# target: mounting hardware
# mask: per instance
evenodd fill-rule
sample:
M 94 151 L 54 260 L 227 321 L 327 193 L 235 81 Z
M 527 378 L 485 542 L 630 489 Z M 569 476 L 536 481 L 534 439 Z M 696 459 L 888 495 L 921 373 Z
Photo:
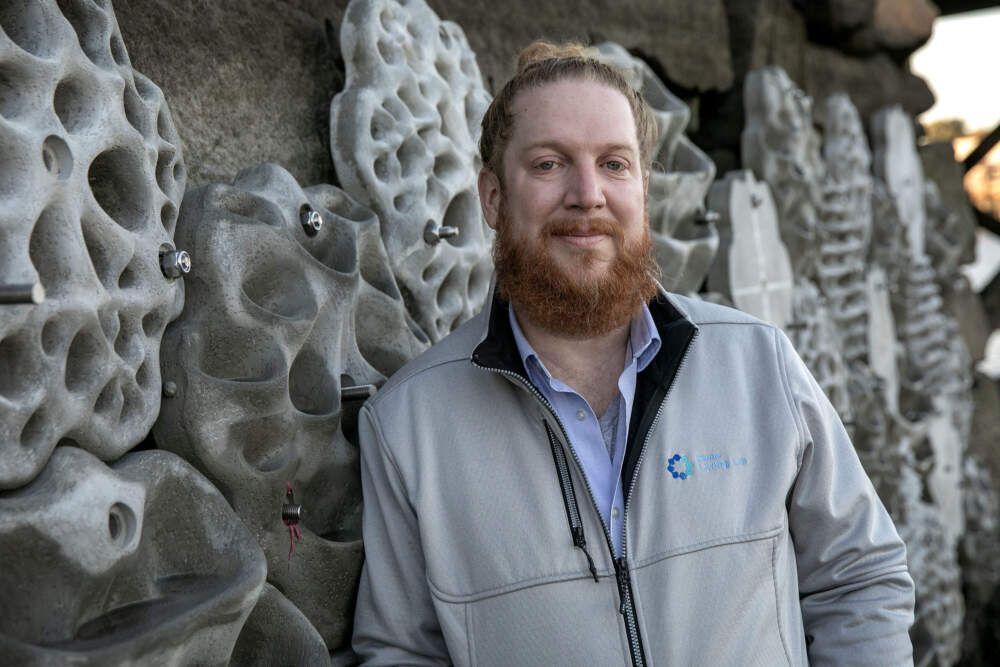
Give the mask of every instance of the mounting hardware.
M 176 279 L 182 277 L 191 271 L 192 265 L 191 257 L 187 251 L 175 249 L 167 243 L 160 246 L 159 257 L 161 270 L 164 276 L 169 279 Z
M 424 234 L 424 241 L 430 245 L 436 245 L 443 239 L 457 237 L 460 233 L 460 228 L 453 226 L 441 226 L 435 220 L 429 219 L 425 227 Z
M 356 401 L 363 401 L 375 395 L 377 388 L 374 384 L 365 384 L 365 385 L 342 387 L 341 392 L 341 402 Z
M 166 381 L 163 385 L 162 392 L 164 397 L 171 398 L 175 397 L 177 393 L 178 389 L 177 384 L 172 381 Z
M 290 549 L 289 554 L 289 561 L 291 560 L 294 549 L 294 544 L 301 540 L 301 533 L 298 525 L 303 515 L 303 507 L 299 504 L 295 504 L 294 496 L 290 482 L 286 482 L 286 498 L 287 502 L 282 505 L 281 515 L 283 523 L 289 528 Z
M 721 219 L 721 215 L 716 211 L 709 209 L 704 209 L 699 211 L 695 219 L 695 223 L 701 225 L 712 224 L 716 223 Z
M 315 236 L 319 232 L 323 225 L 323 219 L 320 213 L 307 204 L 300 209 L 300 221 L 307 236 Z
M 45 299 L 45 290 L 41 283 L 27 283 L 23 284 L 14 284 L 0 285 L 0 304 L 41 304 Z

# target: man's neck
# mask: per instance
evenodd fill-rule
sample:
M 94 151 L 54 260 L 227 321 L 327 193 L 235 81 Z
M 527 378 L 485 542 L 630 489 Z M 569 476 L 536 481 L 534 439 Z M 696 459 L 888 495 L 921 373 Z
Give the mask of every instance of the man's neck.
M 602 415 L 618 392 L 618 380 L 625 366 L 625 358 L 630 332 L 630 322 L 601 336 L 582 338 L 559 335 L 545 329 L 518 314 L 515 306 L 514 312 L 523 334 L 550 374 L 572 388 L 584 398 L 598 416 Z

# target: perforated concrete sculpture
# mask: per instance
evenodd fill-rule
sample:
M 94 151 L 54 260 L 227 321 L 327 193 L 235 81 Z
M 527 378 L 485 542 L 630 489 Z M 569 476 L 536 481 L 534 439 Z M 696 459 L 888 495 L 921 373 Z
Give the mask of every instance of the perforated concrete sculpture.
M 177 241 L 189 249 L 197 264 L 188 278 L 188 302 L 183 315 L 166 330 L 163 353 L 165 400 L 154 431 L 158 445 L 184 456 L 214 481 L 255 536 L 268 557 L 268 579 L 309 618 L 331 649 L 344 643 L 362 557 L 360 537 L 360 485 L 357 448 L 352 442 L 357 410 L 365 395 L 344 394 L 349 387 L 377 384 L 428 345 L 408 318 L 391 273 L 374 214 L 331 185 L 301 188 L 287 171 L 273 164 L 242 171 L 232 186 L 212 185 L 187 192 L 177 230 Z M 290 559 L 291 531 L 283 522 L 283 504 L 300 504 L 305 512 L 298 527 L 302 535 Z M 290 483 L 294 502 L 286 496 Z
M 719 213 L 720 252 L 709 274 L 708 286 L 710 290 L 723 294 L 739 309 L 782 328 L 791 321 L 793 278 L 790 259 L 778 232 L 777 212 L 767 184 L 756 181 L 751 171 L 729 172 L 724 179 L 713 184 L 709 197 L 709 207 Z
M 831 316 L 826 299 L 821 294 L 816 285 L 807 280 L 801 280 L 795 284 L 792 294 L 792 320 L 785 327 L 789 339 L 842 419 L 850 425 L 852 418 L 852 412 L 848 387 L 848 370 L 842 356 L 842 345 Z
M 898 105 L 879 110 L 872 119 L 871 126 L 874 155 L 874 169 L 876 177 L 882 182 L 897 211 L 899 219 L 906 225 L 908 246 L 914 255 L 922 255 L 924 251 L 924 242 L 926 231 L 926 213 L 924 203 L 924 185 L 923 168 L 916 150 L 915 137 L 912 120 Z
M 265 583 L 256 604 L 244 624 L 229 661 L 230 665 L 242 667 L 270 667 L 277 664 L 298 665 L 310 667 L 330 667 L 331 661 L 327 648 L 321 636 L 300 611 L 272 585 Z
M 43 472 L 26 487 L 0 495 L 0 551 L 4 554 L 0 577 L 4 603 L 0 608 L 0 651 L 4 664 L 41 665 L 225 664 L 265 580 L 265 560 L 259 546 L 216 488 L 186 462 L 166 451 L 131 452 L 110 467 L 79 448 L 63 446 L 56 449 Z
M 442 20 L 421 0 L 351 0 L 341 28 L 341 47 L 346 67 L 345 89 L 334 98 L 331 107 L 331 147 L 337 173 L 346 192 L 378 213 L 382 236 L 407 308 L 432 340 L 437 341 L 481 308 L 487 294 L 492 268 L 490 255 L 491 233 L 481 214 L 476 183 L 480 165 L 477 146 L 481 120 L 489 102 L 475 58 L 459 25 Z
M 821 183 L 822 202 L 819 207 L 818 226 L 819 256 L 816 269 L 818 286 L 830 302 L 830 310 L 844 346 L 843 355 L 847 365 L 867 363 L 867 301 L 865 273 L 872 231 L 872 192 L 871 157 L 862 123 L 855 107 L 846 94 L 839 93 L 828 97 L 822 107 L 824 177 Z
M 789 78 L 782 68 L 773 66 L 749 72 L 744 83 L 744 103 L 746 122 L 741 138 L 743 164 L 771 186 L 777 205 L 781 236 L 791 256 L 795 275 L 812 279 L 818 255 L 817 228 L 823 165 L 819 153 L 820 143 L 818 134 L 813 127 L 812 102 Z
M 715 164 L 684 133 L 690 121 L 690 108 L 673 95 L 645 62 L 631 55 L 619 44 L 606 42 L 599 45 L 600 59 L 621 70 L 635 89 L 641 93 L 651 108 L 659 131 L 657 143 L 652 150 L 653 166 L 649 175 L 648 200 L 651 236 L 655 257 L 662 273 L 662 283 L 667 290 L 677 292 L 696 292 L 704 281 L 718 249 L 719 237 L 710 214 L 706 215 L 705 199 L 715 175 Z
M 164 328 L 183 308 L 183 281 L 161 273 L 161 252 L 170 248 L 185 179 L 179 141 L 161 92 L 153 83 L 132 69 L 109 3 L 13 0 L 0 5 L 0 285 L 41 284 L 46 295 L 43 304 L 0 305 L 0 490 L 25 485 L 41 470 L 57 443 L 75 444 L 106 460 L 117 458 L 144 438 L 156 417 L 160 399 L 159 345 Z

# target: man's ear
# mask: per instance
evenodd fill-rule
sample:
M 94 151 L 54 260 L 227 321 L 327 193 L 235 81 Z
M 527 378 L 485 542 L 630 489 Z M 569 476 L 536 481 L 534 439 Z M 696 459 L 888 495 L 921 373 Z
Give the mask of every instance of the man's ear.
M 502 192 L 499 180 L 491 169 L 484 167 L 480 170 L 477 183 L 481 208 L 486 221 L 490 228 L 496 230 Z

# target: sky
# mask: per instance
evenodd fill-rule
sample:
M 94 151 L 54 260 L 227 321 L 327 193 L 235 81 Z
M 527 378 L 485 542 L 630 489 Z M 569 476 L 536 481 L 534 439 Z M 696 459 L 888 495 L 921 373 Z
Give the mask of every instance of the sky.
M 932 108 L 919 117 L 922 123 L 949 118 L 964 118 L 969 130 L 991 129 L 1000 123 L 1000 85 L 998 85 L 997 65 L 1000 61 L 1000 7 L 937 18 L 929 41 L 911 56 L 910 64 L 912 71 L 925 79 L 935 94 L 937 101 Z

